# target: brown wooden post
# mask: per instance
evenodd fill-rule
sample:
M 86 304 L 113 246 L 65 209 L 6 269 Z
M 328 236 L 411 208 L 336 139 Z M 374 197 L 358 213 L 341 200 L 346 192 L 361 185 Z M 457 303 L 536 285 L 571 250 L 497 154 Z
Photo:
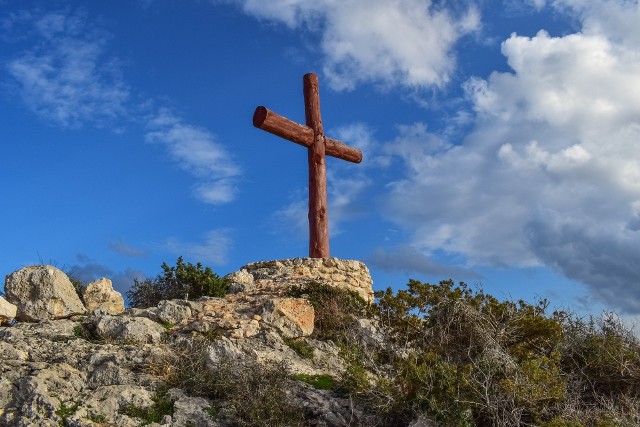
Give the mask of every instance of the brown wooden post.
M 315 74 L 309 73 L 303 76 L 303 88 L 305 107 L 306 126 L 314 130 L 314 142 L 308 149 L 309 183 L 309 211 L 308 215 L 310 236 L 309 248 L 310 258 L 326 258 L 330 257 L 329 243 L 326 174 L 326 165 L 324 133 L 320 111 L 320 104 L 318 78 Z
M 308 215 L 310 235 L 309 248 L 309 256 L 313 258 L 326 258 L 330 257 L 329 246 L 328 213 L 326 173 L 326 154 L 352 162 L 359 163 L 362 159 L 362 154 L 360 150 L 346 145 L 339 141 L 325 137 L 321 118 L 320 107 L 318 77 L 312 73 L 307 73 L 303 78 L 303 91 L 305 107 L 306 126 L 301 125 L 275 113 L 262 106 L 257 107 L 253 117 L 254 126 L 308 148 L 309 184 L 309 211 Z

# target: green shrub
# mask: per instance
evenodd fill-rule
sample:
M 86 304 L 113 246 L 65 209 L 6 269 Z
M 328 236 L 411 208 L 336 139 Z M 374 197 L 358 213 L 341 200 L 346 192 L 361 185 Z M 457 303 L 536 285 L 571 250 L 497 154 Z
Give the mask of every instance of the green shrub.
M 316 316 L 314 337 L 337 342 L 345 371 L 335 382 L 330 376 L 297 375 L 293 378 L 340 395 L 347 395 L 361 411 L 360 426 L 406 426 L 420 416 L 444 426 L 476 426 L 607 427 L 640 425 L 640 344 L 637 337 L 612 314 L 584 320 L 565 312 L 547 313 L 548 302 L 501 301 L 488 294 L 451 281 L 431 284 L 411 280 L 406 289 L 395 292 L 389 289 L 377 293 L 378 303 L 371 306 L 351 292 L 317 283 L 290 290 L 290 296 L 308 298 L 314 306 Z M 278 364 L 260 365 L 251 360 L 220 359 L 213 365 L 207 362 L 207 339 L 197 338 L 176 349 L 175 357 L 163 370 L 167 384 L 213 400 L 210 412 L 216 419 L 242 426 L 296 426 L 304 423 L 300 409 L 290 406 L 286 393 L 291 380 L 287 368 Z M 363 317 L 372 319 L 383 339 L 365 339 L 354 331 L 355 321 Z M 287 343 L 300 354 L 310 354 L 304 340 L 287 339 Z
M 367 316 L 369 306 L 365 300 L 355 292 L 316 282 L 312 282 L 304 286 L 289 289 L 289 296 L 307 298 L 314 307 L 315 312 L 313 337 L 323 340 L 331 340 L 335 342 L 343 341 L 347 331 L 351 330 L 356 319 Z
M 196 299 L 203 296 L 222 297 L 227 293 L 228 283 L 213 272 L 210 267 L 203 268 L 201 263 L 194 264 L 186 263 L 179 257 L 174 268 L 163 263 L 161 267 L 164 272 L 152 280 L 148 279 L 140 280 L 135 279 L 132 288 L 126 292 L 131 306 L 143 308 L 157 305 L 161 300 L 176 299 Z

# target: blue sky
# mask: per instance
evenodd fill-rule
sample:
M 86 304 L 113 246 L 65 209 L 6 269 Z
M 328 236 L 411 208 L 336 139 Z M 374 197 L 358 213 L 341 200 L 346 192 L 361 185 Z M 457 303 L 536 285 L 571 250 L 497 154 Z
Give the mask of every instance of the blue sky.
M 608 308 L 632 319 L 640 312 L 640 9 L 636 0 L 465 0 L 443 1 L 417 0 L 183 0 L 116 0 L 107 2 L 0 0 L 0 151 L 1 236 L 0 269 L 5 275 L 24 266 L 43 262 L 74 270 L 85 280 L 107 276 L 124 292 L 136 277 L 156 276 L 163 261 L 173 264 L 178 256 L 210 266 L 223 275 L 253 261 L 308 256 L 306 149 L 252 127 L 252 112 L 260 104 L 303 124 L 302 76 L 308 72 L 318 73 L 325 134 L 362 149 L 365 159 L 358 165 L 328 158 L 331 256 L 366 261 L 377 289 L 402 287 L 411 278 L 432 282 L 450 278 L 480 286 L 499 297 L 551 299 L 554 305 L 592 314 Z

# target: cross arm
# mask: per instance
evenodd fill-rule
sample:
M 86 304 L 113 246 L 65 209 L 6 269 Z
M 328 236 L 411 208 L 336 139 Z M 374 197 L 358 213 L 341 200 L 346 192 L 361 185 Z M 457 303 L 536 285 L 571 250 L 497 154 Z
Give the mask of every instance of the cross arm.
M 253 117 L 253 123 L 255 127 L 281 137 L 290 141 L 309 148 L 314 143 L 314 130 L 306 126 L 297 123 L 277 114 L 263 106 L 258 106 Z M 360 163 L 362 160 L 362 152 L 358 149 L 347 145 L 337 140 L 325 136 L 325 151 L 327 155 L 355 163 Z

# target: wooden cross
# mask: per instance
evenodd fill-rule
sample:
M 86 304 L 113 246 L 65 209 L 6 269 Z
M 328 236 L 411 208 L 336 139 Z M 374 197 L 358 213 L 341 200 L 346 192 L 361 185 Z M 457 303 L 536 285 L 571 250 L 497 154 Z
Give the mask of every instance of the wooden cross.
M 314 258 L 329 258 L 329 240 L 326 171 L 325 154 L 359 164 L 363 158 L 360 150 L 346 145 L 339 141 L 326 137 L 323 128 L 320 110 L 318 78 L 315 74 L 309 73 L 303 76 L 303 89 L 305 108 L 306 126 L 294 122 L 269 110 L 262 106 L 257 107 L 253 117 L 253 125 L 258 128 L 308 148 L 309 182 L 309 211 L 308 215 L 310 236 L 309 247 L 309 257 Z

